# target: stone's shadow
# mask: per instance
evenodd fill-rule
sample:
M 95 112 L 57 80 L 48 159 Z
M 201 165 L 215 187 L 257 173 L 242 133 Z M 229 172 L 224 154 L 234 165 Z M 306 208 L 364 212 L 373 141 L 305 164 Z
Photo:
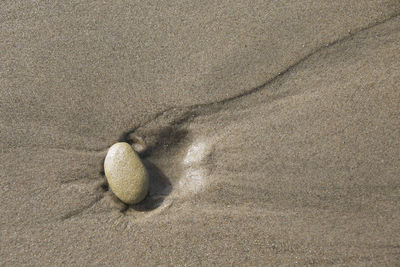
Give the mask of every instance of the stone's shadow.
M 156 153 L 162 150 L 168 149 L 177 145 L 182 142 L 188 134 L 188 130 L 186 129 L 182 129 L 174 126 L 164 127 L 161 131 L 160 130 L 157 134 L 157 138 L 155 143 L 151 145 L 150 144 L 144 152 L 143 150 L 143 156 L 148 156 L 153 153 Z
M 144 159 L 143 162 L 146 168 L 149 175 L 150 184 L 149 185 L 149 192 L 145 199 L 139 203 L 132 205 L 128 207 L 138 211 L 149 211 L 155 209 L 161 205 L 166 197 L 169 195 L 172 190 L 172 186 L 168 178 L 163 174 L 161 170 L 148 160 Z

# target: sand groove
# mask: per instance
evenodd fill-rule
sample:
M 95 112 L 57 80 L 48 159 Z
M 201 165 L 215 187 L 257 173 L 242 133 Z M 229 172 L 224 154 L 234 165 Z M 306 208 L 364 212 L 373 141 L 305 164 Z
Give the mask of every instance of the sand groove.
M 400 16 L 400 14 L 395 14 L 387 18 L 353 32 L 352 33 L 318 48 L 314 50 L 289 66 L 270 79 L 258 86 L 250 89 L 240 94 L 217 101 L 187 106 L 178 106 L 166 108 L 162 111 L 155 114 L 148 120 L 140 125 L 125 132 L 120 136 L 119 141 L 131 143 L 129 136 L 141 129 L 147 127 L 155 122 L 166 120 L 167 117 L 169 121 L 169 127 L 176 127 L 181 125 L 200 115 L 216 113 L 222 109 L 228 103 L 258 92 L 266 88 L 266 86 L 276 81 L 286 74 L 292 71 L 310 58 L 326 49 L 351 39 L 361 33 L 387 22 Z

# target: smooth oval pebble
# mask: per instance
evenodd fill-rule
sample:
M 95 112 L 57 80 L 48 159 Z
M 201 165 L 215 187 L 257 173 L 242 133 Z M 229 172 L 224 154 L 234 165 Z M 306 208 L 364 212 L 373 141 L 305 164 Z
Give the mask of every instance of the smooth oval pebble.
M 146 170 L 140 158 L 128 143 L 120 142 L 111 146 L 108 151 L 104 163 L 104 170 L 109 186 L 115 195 L 122 201 L 127 204 L 136 204 L 143 200 L 147 195 L 149 188 L 149 178 Z

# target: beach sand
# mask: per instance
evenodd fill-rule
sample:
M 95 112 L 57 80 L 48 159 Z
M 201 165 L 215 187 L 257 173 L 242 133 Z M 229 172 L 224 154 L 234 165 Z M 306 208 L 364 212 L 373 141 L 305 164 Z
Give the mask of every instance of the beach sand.
M 148 265 L 323 265 L 398 265 L 400 261 L 400 6 L 399 0 L 295 1 L 284 0 L 264 1 L 118 1 L 107 3 L 100 1 L 70 1 L 64 4 L 44 1 L 3 1 L 0 5 L 0 231 L 0 265 L 10 266 L 31 265 L 41 266 L 76 265 Z M 116 199 L 109 190 L 104 176 L 103 161 L 109 147 L 119 141 L 134 143 L 141 139 L 146 146 L 141 156 L 150 174 L 150 194 L 142 204 L 127 206 Z

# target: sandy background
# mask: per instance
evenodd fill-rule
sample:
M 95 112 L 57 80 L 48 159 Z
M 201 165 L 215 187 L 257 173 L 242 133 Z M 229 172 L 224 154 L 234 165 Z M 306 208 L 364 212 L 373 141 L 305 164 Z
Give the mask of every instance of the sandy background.
M 0 265 L 53 265 L 262 265 L 307 264 L 395 265 L 400 263 L 400 3 L 396 0 L 276 1 L 82 1 L 69 1 L 63 4 L 52 1 L 1 1 L 0 6 L 0 260 Z M 107 189 L 102 164 L 108 147 L 118 141 L 136 142 L 138 137 L 143 139 L 148 148 L 142 155 L 152 179 L 150 195 L 143 204 L 129 207 L 119 203 Z

